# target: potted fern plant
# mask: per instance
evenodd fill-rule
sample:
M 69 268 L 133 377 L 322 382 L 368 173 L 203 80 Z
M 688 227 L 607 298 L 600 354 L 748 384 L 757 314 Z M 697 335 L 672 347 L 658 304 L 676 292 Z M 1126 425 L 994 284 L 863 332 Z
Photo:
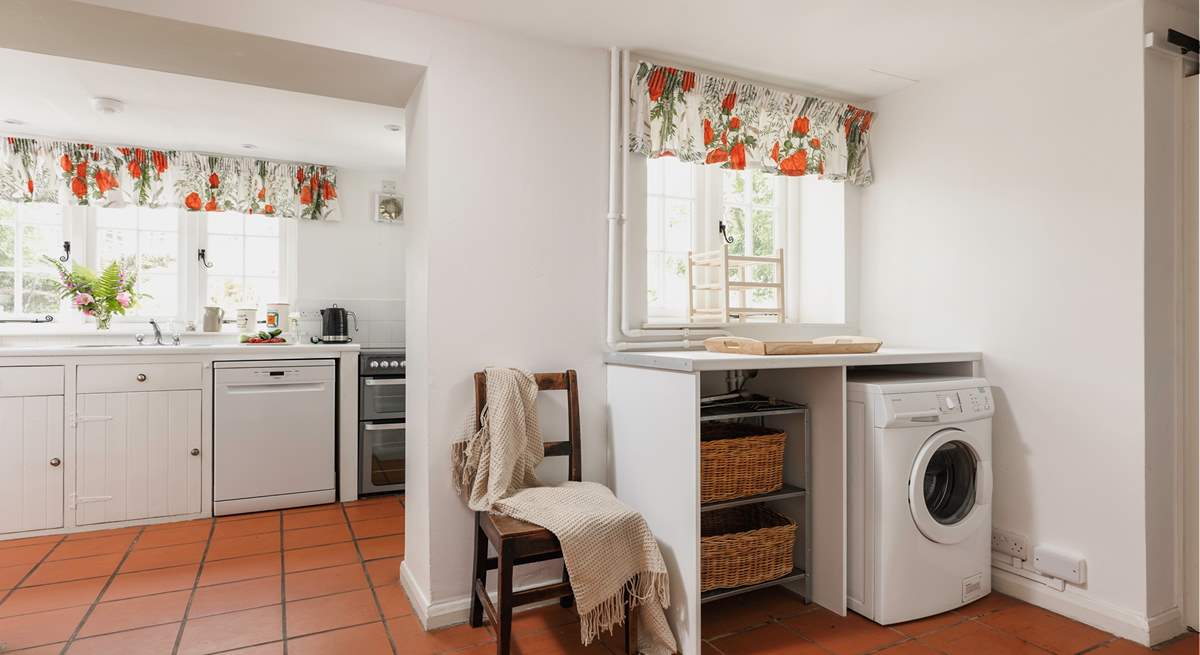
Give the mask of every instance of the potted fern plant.
M 95 318 L 97 330 L 109 329 L 113 315 L 123 315 L 129 309 L 135 306 L 141 294 L 135 293 L 136 273 L 126 271 L 118 261 L 113 261 L 99 273 L 76 263 L 69 269 L 60 261 L 51 257 L 44 257 L 58 270 L 60 278 L 57 284 L 61 299 L 71 299 L 73 306 L 85 315 Z

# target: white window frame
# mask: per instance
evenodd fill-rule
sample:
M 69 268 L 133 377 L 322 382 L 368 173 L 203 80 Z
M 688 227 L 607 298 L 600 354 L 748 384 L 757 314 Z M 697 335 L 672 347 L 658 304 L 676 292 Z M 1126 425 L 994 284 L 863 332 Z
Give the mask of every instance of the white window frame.
M 178 321 L 180 330 L 187 321 L 198 321 L 207 302 L 207 270 L 198 259 L 198 249 L 207 248 L 207 212 L 191 212 L 179 207 L 176 211 L 179 246 L 177 291 L 180 299 L 177 314 L 170 316 L 114 316 L 114 323 L 142 323 L 152 317 L 161 321 Z M 96 207 L 61 203 L 63 240 L 71 242 L 70 262 L 79 262 L 94 269 L 98 267 Z M 292 302 L 297 276 L 296 266 L 298 245 L 298 221 L 279 218 L 262 218 L 281 222 L 277 239 L 279 251 L 279 297 L 284 302 Z M 86 322 L 80 313 L 73 310 L 68 300 L 63 300 L 52 314 L 55 318 L 55 324 L 78 325 Z M 40 317 L 43 313 L 0 313 L 0 318 L 24 320 Z M 19 234 L 13 243 L 19 248 Z M 58 257 L 62 252 L 47 253 Z M 14 203 L 19 208 L 23 203 Z
M 23 278 L 28 268 L 21 263 L 22 229 L 23 225 L 40 223 L 23 223 L 21 219 L 22 208 L 28 203 L 11 203 L 15 205 L 14 220 L 14 239 L 13 243 L 14 253 L 14 264 L 10 267 L 4 267 L 0 272 L 12 272 L 14 277 L 14 310 L 10 312 L 0 312 L 0 317 L 23 320 L 45 317 L 46 312 L 17 311 L 17 306 L 22 302 L 21 293 Z M 69 229 L 64 218 L 61 225 L 63 240 L 69 240 Z M 66 301 L 60 301 L 58 310 L 50 313 L 56 317 L 62 311 Z M 59 256 L 61 252 L 45 253 L 49 256 Z M 45 270 L 53 272 L 48 264 Z M 66 213 L 64 209 L 64 217 Z
M 718 225 L 724 216 L 724 176 L 728 171 L 719 167 L 684 164 L 692 167 L 694 198 L 692 230 L 693 253 L 719 249 L 723 244 Z M 787 224 L 792 221 L 788 198 L 787 178 L 777 176 L 771 181 L 775 184 L 776 213 L 774 243 L 776 248 L 783 248 L 787 252 Z M 661 306 L 651 306 L 647 299 L 644 311 L 647 327 L 662 327 L 678 325 L 721 326 L 730 324 L 709 322 L 691 323 L 685 315 L 673 312 L 669 313 L 661 311 Z M 754 204 L 748 204 L 745 216 L 746 245 L 752 249 L 752 223 Z M 647 191 L 639 196 L 644 234 L 650 225 L 644 209 L 651 194 Z M 641 298 L 646 299 L 645 288 L 649 286 L 644 272 L 640 277 L 642 289 Z M 648 268 L 649 250 L 643 246 L 642 250 Z M 662 194 L 653 194 L 664 199 L 681 197 Z M 645 190 L 644 181 L 639 187 Z M 753 171 L 744 171 L 749 176 Z M 641 176 L 645 180 L 645 170 Z
M 281 222 L 277 242 L 279 252 L 279 295 L 283 302 L 292 302 L 292 292 L 295 282 L 295 272 L 290 264 L 295 259 L 296 221 L 278 218 L 264 220 L 276 220 Z M 194 277 L 196 285 L 189 297 L 196 304 L 191 315 L 198 316 L 209 301 L 207 295 L 208 269 L 198 261 L 198 248 L 204 248 L 207 252 L 208 246 L 207 212 L 201 212 L 203 216 L 202 220 L 196 222 L 196 246 L 191 252 L 197 253 L 195 257 L 198 274 Z M 241 237 L 246 238 L 244 228 Z M 266 308 L 260 308 L 260 316 Z M 226 320 L 232 320 L 232 316 L 227 316 Z M 250 235 L 260 239 L 257 235 Z

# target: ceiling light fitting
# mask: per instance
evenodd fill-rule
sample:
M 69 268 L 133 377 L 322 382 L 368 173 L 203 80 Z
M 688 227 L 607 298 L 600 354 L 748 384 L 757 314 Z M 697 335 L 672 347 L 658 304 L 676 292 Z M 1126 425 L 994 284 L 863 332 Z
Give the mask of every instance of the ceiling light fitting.
M 123 102 L 117 99 L 104 97 L 93 97 L 91 101 L 92 108 L 99 113 L 108 114 L 114 114 L 122 112 L 125 106 Z
M 397 124 L 386 124 L 383 126 L 385 130 L 393 132 L 397 132 L 401 131 L 402 127 Z

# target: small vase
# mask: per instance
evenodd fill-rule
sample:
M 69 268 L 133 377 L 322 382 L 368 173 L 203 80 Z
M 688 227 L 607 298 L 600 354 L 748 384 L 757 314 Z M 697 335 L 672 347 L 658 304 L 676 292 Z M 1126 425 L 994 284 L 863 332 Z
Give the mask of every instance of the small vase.
M 112 317 L 111 314 L 95 315 L 96 327 L 97 330 L 109 330 Z

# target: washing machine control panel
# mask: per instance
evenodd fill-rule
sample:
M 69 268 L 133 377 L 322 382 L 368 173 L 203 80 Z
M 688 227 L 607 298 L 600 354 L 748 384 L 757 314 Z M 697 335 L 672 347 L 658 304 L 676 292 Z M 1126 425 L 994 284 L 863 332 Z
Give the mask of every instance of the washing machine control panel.
M 953 390 L 884 394 L 888 402 L 877 406 L 877 411 L 883 411 L 883 416 L 877 416 L 877 426 L 886 427 L 912 426 L 967 421 L 985 418 L 993 414 L 993 401 L 990 388 L 985 386 Z

